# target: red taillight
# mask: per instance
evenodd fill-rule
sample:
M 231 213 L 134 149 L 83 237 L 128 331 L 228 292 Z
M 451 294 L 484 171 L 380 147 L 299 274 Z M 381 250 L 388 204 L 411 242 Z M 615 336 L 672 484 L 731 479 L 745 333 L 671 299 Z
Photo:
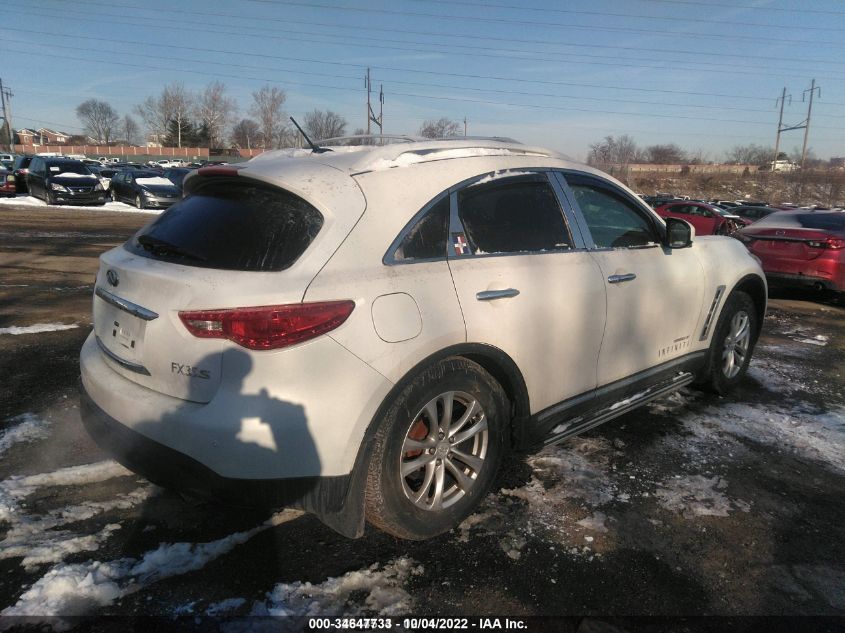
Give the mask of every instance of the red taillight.
M 277 349 L 306 341 L 335 329 L 345 321 L 354 309 L 355 303 L 350 300 L 322 302 L 217 310 L 204 310 L 179 312 L 179 317 L 192 335 L 202 338 L 219 338 L 228 339 L 248 349 L 259 350 Z

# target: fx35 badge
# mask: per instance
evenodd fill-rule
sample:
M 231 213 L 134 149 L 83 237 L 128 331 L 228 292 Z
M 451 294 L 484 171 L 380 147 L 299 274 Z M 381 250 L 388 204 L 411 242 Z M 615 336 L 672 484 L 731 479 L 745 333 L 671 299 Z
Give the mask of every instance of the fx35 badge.
M 172 361 L 171 366 L 171 373 L 182 375 L 195 378 L 206 379 L 210 379 L 210 371 L 188 365 L 183 365 Z

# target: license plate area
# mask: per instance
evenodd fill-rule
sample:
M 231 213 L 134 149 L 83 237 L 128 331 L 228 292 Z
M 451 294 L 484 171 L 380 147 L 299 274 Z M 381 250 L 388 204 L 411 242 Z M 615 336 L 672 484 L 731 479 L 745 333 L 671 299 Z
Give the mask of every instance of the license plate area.
M 97 301 L 97 308 L 95 312 L 95 319 L 97 334 L 102 344 L 113 354 L 121 359 L 134 363 L 142 363 L 144 356 L 144 341 L 147 325 L 146 321 L 102 301 Z

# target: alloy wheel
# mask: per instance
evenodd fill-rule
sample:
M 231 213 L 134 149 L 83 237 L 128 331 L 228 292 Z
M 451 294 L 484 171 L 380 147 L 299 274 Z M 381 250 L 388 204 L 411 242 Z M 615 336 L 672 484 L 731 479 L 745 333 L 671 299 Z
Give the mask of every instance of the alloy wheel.
M 456 391 L 449 391 L 441 394 L 430 400 L 415 416 L 405 435 L 399 462 L 399 474 L 406 497 L 419 509 L 438 511 L 448 507 L 465 496 L 476 484 L 487 455 L 489 440 L 488 422 L 484 411 L 476 399 L 467 393 Z
M 728 379 L 734 378 L 741 370 L 748 354 L 751 337 L 750 316 L 742 310 L 735 313 L 731 321 L 730 330 L 724 342 L 722 358 L 723 362 L 722 371 Z

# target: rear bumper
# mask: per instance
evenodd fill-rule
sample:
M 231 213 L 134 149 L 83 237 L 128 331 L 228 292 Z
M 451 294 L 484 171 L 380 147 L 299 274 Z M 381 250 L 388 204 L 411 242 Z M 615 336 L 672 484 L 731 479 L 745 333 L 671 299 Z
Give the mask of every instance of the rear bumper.
M 799 274 L 781 273 L 766 273 L 767 280 L 772 284 L 810 286 L 841 292 L 845 292 L 845 270 L 839 278 Z
M 83 423 L 88 433 L 102 449 L 127 468 L 160 486 L 241 507 L 266 508 L 298 508 L 315 514 L 325 523 L 343 535 L 354 538 L 363 534 L 363 505 L 349 498 L 353 482 L 358 480 L 352 474 L 339 476 L 272 479 L 239 479 L 223 477 L 192 458 L 130 429 L 111 417 L 94 402 L 80 380 L 80 412 Z M 362 496 L 359 489 L 362 482 L 356 482 L 354 499 Z

